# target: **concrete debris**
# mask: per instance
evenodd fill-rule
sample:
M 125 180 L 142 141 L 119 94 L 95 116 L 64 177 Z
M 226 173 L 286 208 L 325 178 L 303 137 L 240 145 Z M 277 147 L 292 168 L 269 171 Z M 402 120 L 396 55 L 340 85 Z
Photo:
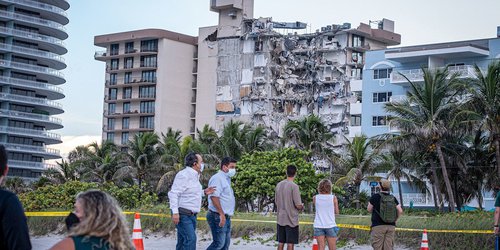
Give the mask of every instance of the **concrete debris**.
M 384 48 L 388 45 L 399 44 L 397 40 L 391 41 L 386 38 L 377 38 L 375 33 L 369 26 L 362 24 L 357 29 L 352 29 L 349 23 L 338 25 L 328 25 L 315 33 L 298 35 L 297 33 L 282 34 L 274 30 L 280 27 L 305 27 L 304 23 L 274 23 L 271 18 L 260 18 L 256 19 L 243 19 L 240 36 L 218 38 L 217 97 L 217 115 L 226 118 L 238 116 L 238 118 L 264 125 L 272 133 L 282 136 L 283 127 L 290 120 L 297 120 L 307 115 L 317 114 L 337 138 L 348 133 L 349 115 L 348 103 L 360 102 L 360 97 L 350 91 L 350 79 L 360 78 L 364 62 L 364 54 L 365 50 Z M 393 36 L 398 35 L 389 31 L 384 32 Z

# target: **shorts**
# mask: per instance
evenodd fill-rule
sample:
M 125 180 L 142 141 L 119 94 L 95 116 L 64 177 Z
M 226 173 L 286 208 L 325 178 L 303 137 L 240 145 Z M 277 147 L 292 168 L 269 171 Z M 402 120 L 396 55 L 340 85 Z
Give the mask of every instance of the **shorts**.
M 334 237 L 338 237 L 339 227 L 335 226 L 336 227 L 328 228 L 314 228 L 314 236 L 319 236 Z
M 299 226 L 294 227 L 277 225 L 277 241 L 280 243 L 294 244 L 298 244 L 299 242 Z

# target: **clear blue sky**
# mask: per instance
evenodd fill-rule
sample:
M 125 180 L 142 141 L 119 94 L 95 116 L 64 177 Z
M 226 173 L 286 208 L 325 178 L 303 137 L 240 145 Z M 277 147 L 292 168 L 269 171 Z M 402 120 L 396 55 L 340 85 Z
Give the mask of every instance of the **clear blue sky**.
M 67 26 L 69 37 L 66 41 L 69 52 L 65 56 L 68 67 L 64 71 L 67 81 L 63 87 L 67 98 L 62 101 L 65 111 L 61 117 L 66 128 L 56 131 L 64 136 L 101 136 L 103 95 L 105 71 L 104 63 L 94 60 L 94 52 L 103 49 L 93 46 L 93 36 L 98 35 L 147 28 L 160 28 L 196 36 L 199 27 L 217 25 L 217 14 L 209 10 L 209 0 L 69 0 L 71 6 L 68 12 L 70 22 Z M 395 32 L 402 34 L 402 45 L 411 45 L 483 38 L 490 38 L 496 36 L 496 27 L 500 25 L 500 0 L 423 0 L 419 1 L 389 0 L 370 1 L 362 0 L 339 1 L 335 0 L 255 0 L 254 17 L 272 17 L 277 21 L 301 21 L 310 24 L 314 30 L 326 25 L 350 22 L 354 28 L 360 23 L 387 18 L 395 21 Z

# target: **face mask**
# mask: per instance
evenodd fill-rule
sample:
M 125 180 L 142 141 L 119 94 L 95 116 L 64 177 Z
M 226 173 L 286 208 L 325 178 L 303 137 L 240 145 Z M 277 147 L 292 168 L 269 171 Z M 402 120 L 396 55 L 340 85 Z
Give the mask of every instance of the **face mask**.
M 66 217 L 65 221 L 68 231 L 74 226 L 80 222 L 79 218 L 72 212 Z
M 205 166 L 204 163 L 201 163 L 200 168 L 200 172 L 203 172 Z
M 235 176 L 236 172 L 236 169 L 229 169 L 227 173 L 226 173 L 229 178 L 230 176 L 230 178 L 234 176 Z

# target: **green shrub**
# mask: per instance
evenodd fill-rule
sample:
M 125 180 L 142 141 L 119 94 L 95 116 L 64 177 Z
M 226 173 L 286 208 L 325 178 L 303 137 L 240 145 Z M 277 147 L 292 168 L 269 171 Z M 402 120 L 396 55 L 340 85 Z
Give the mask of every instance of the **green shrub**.
M 157 200 L 156 194 L 142 193 L 138 186 L 120 187 L 110 183 L 103 184 L 82 182 L 76 181 L 72 181 L 59 185 L 49 185 L 41 187 L 33 191 L 21 194 L 20 199 L 26 211 L 37 211 L 49 209 L 68 210 L 72 209 L 74 204 L 76 195 L 81 192 L 91 189 L 98 189 L 107 192 L 114 197 L 115 197 L 123 209 L 152 206 Z

